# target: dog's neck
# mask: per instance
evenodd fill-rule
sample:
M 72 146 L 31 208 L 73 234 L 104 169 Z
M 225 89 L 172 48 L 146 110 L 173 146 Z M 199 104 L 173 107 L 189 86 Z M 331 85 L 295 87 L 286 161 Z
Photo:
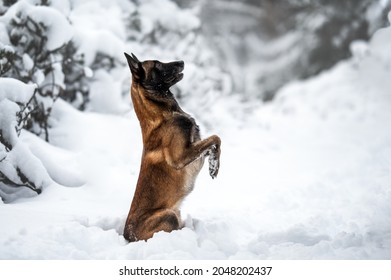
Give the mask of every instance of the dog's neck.
M 135 112 L 139 120 L 143 136 L 143 138 L 148 135 L 165 120 L 171 117 L 175 113 L 184 113 L 175 99 L 172 93 L 168 89 L 165 91 L 148 91 L 148 93 L 145 93 L 145 89 L 138 83 L 132 83 L 131 92 L 131 96 Z

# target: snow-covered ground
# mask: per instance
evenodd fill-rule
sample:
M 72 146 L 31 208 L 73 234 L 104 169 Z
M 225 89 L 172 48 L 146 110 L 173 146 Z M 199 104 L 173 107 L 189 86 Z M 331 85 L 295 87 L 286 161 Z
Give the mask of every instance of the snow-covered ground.
M 43 164 L 53 182 L 37 197 L 20 199 L 8 204 L 0 203 L 0 259 L 391 259 L 391 253 L 391 52 L 391 27 L 377 32 L 369 43 L 359 42 L 352 45 L 353 58 L 309 80 L 286 85 L 271 103 L 243 103 L 234 96 L 215 97 L 203 118 L 210 121 L 201 124 L 203 135 L 218 134 L 222 139 L 222 154 L 220 174 L 214 181 L 209 177 L 206 165 L 197 180 L 195 189 L 183 203 L 182 215 L 187 227 L 171 233 L 158 232 L 151 240 L 129 243 L 121 235 L 137 179 L 142 146 L 139 125 L 133 111 L 129 109 L 126 113 L 108 114 L 78 111 L 63 101 L 56 101 L 53 111 L 49 144 L 27 131 L 22 132 L 20 139 Z M 191 104 L 187 103 L 185 108 L 198 108 L 194 97 Z M 202 115 L 203 111 L 187 110 L 194 116 Z M 121 102 L 131 103 L 129 98 Z

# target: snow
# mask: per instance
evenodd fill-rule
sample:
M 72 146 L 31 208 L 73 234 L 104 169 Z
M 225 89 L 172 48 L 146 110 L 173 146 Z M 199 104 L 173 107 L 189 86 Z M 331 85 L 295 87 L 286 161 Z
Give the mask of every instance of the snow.
M 142 22 L 142 26 L 144 33 L 148 33 L 152 31 L 152 26 L 155 24 L 162 26 L 170 30 L 174 30 L 183 34 L 191 29 L 199 28 L 201 24 L 200 20 L 190 11 L 186 10 L 180 10 L 174 3 L 167 0 L 147 0 L 142 6 L 139 10 L 141 17 L 146 20 Z
M 126 37 L 126 33 L 123 12 L 130 13 L 135 9 L 133 2 L 122 0 L 117 0 L 114 6 L 112 1 L 108 2 L 103 0 L 95 1 L 88 0 L 75 2 L 70 18 L 74 25 L 79 27 L 75 31 L 75 36 L 74 40 L 78 46 L 78 51 L 84 54 L 85 63 L 89 67 L 93 62 L 98 52 L 115 58 L 119 61 L 122 61 L 124 49 L 125 49 L 123 41 Z
M 30 56 L 26 53 L 23 56 L 23 60 L 24 68 L 28 71 L 29 71 L 33 68 L 34 64 L 34 63 Z
M 132 14 L 135 10 L 135 6 L 131 1 L 123 0 L 106 1 L 104 0 L 85 0 L 83 1 L 75 1 L 73 4 L 72 11 L 69 16 L 73 24 L 78 27 L 78 30 L 82 29 L 90 31 L 94 30 L 95 31 L 103 30 L 111 33 L 119 38 L 125 39 L 126 35 L 126 27 L 123 23 L 124 18 L 123 13 Z M 58 1 L 62 3 L 67 1 Z
M 19 20 L 29 18 L 33 19 L 34 21 L 42 24 L 45 28 L 46 35 L 48 39 L 46 45 L 46 46 L 49 51 L 54 50 L 62 46 L 72 38 L 73 34 L 73 28 L 63 14 L 57 10 L 49 7 L 41 6 L 35 6 L 31 4 L 23 0 L 18 2 L 14 5 L 12 5 L 4 15 L 0 17 L 0 22 L 9 22 L 12 20 Z
M 104 113 L 108 113 L 123 112 L 129 110 L 129 103 L 127 104 L 123 102 L 123 98 L 121 94 L 122 84 L 122 79 L 116 79 L 114 74 L 110 74 L 103 70 L 99 70 L 94 73 L 94 77 L 95 81 L 91 84 L 91 101 L 90 105 L 92 110 Z M 118 73 L 119 75 L 122 73 Z
M 15 103 L 7 99 L 3 99 L 5 100 L 0 100 L 0 129 L 2 138 L 6 139 L 6 140 L 10 146 L 16 144 L 18 138 L 16 134 L 15 127 L 17 127 L 17 122 L 15 118 L 16 114 L 18 113 L 20 109 L 18 105 Z
M 48 50 L 54 50 L 60 47 L 66 43 L 72 38 L 73 34 L 73 30 L 67 19 L 59 12 L 50 8 L 44 7 L 35 7 L 30 10 L 26 12 L 32 19 L 43 24 L 47 28 L 47 32 L 48 40 L 46 45 Z
M 82 173 L 77 169 L 77 165 L 73 161 L 74 159 L 73 154 L 65 150 L 56 147 L 51 145 L 27 131 L 23 131 L 21 138 L 24 143 L 28 143 L 28 146 L 32 154 L 39 158 L 48 173 L 53 180 L 58 183 L 64 186 L 69 187 L 79 187 L 85 184 Z M 58 163 L 61 162 L 61 165 Z
M 93 63 L 97 53 L 102 53 L 119 59 L 120 57 L 119 53 L 124 49 L 124 45 L 122 41 L 112 33 L 104 30 L 92 31 L 79 31 L 75 35 L 75 40 L 81 53 L 85 53 L 85 61 L 86 65 L 90 65 Z M 122 59 L 123 52 L 121 57 Z
M 2 49 L 3 47 L 8 45 L 10 42 L 9 43 L 9 38 L 6 31 L 6 27 L 4 23 L 0 21 L 0 45 Z M 11 51 L 13 51 L 12 49 L 11 47 Z
M 8 99 L 9 100 L 14 102 L 25 103 L 31 98 L 33 94 L 36 87 L 36 85 L 29 85 L 25 84 L 22 82 L 15 79 L 9 78 L 1 78 L 0 81 L 0 100 Z
M 285 85 L 271 103 L 245 102 L 238 97 L 225 94 L 232 89 L 229 80 L 218 90 L 194 61 L 185 62 L 185 79 L 177 86 L 186 89 L 187 96 L 179 103 L 200 122 L 203 137 L 216 133 L 222 138 L 220 169 L 217 178 L 211 180 L 206 163 L 197 180 L 194 191 L 183 202 L 182 215 L 186 227 L 170 233 L 158 232 L 151 240 L 128 243 L 121 235 L 137 179 L 142 149 L 140 128 L 136 116 L 129 106 L 131 97 L 121 95 L 122 87 L 130 88 L 130 76 L 126 65 L 109 75 L 106 71 L 96 71 L 93 76 L 94 81 L 91 93 L 92 111 L 81 113 L 60 99 L 53 106 L 48 144 L 27 131 L 22 132 L 11 154 L 37 184 L 45 186 L 40 196 L 19 198 L 11 203 L 0 204 L 0 259 L 391 259 L 391 251 L 391 131 L 388 126 L 391 115 L 390 73 L 391 57 L 391 27 L 378 31 L 369 43 L 357 42 L 351 46 L 354 57 L 311 79 Z M 0 78 L 0 101 L 9 112 L 0 109 L 1 121 L 13 122 L 11 116 L 16 109 L 14 102 L 27 102 L 35 87 L 10 79 Z M 124 60 L 121 48 L 133 46 L 142 50 L 142 45 L 123 43 L 122 31 L 116 34 L 105 29 L 108 38 L 114 38 L 111 46 L 101 45 L 102 50 Z M 159 3 L 162 11 L 179 9 L 168 1 L 147 1 L 144 7 L 145 18 L 154 23 L 154 15 L 145 6 Z M 99 52 L 97 45 L 87 46 L 89 38 L 80 36 L 81 48 L 87 52 Z M 91 42 L 98 42 L 99 34 L 98 27 L 91 27 Z M 188 28 L 195 28 L 197 24 L 193 14 L 186 23 Z M 76 37 L 86 33 L 87 27 L 81 27 L 75 31 Z M 202 79 L 207 81 L 199 88 L 188 88 Z M 167 15 L 165 25 L 175 25 Z M 159 53 L 163 57 L 168 56 L 166 50 Z M 113 15 L 118 14 L 116 8 L 112 8 Z
M 5 163 L 10 162 L 10 163 L 17 162 L 18 166 L 30 180 L 37 186 L 46 186 L 52 183 L 50 178 L 47 174 L 46 169 L 42 165 L 39 159 L 32 154 L 22 141 L 18 141 L 10 152 L 5 160 Z M 17 182 L 19 180 L 17 175 L 16 177 L 15 167 L 13 165 L 10 170 L 3 170 L 1 171 L 7 175 L 10 173 L 15 173 L 8 177 Z M 7 167 L 7 164 L 4 165 Z
M 34 194 L 26 188 L 18 188 L 13 185 L 26 185 L 26 182 L 33 184 L 34 188 L 41 190 L 52 183 L 52 182 L 39 158 L 35 157 L 22 141 L 20 141 L 17 130 L 20 125 L 17 117 L 21 110 L 20 106 L 24 106 L 30 99 L 35 91 L 36 85 L 27 85 L 17 80 L 10 78 L 2 78 L 0 81 L 0 134 L 1 141 L 0 146 L 0 173 L 1 177 L 0 186 L 0 195 L 5 202 L 11 202 L 22 197 L 30 197 Z M 9 180 L 11 184 L 7 183 Z

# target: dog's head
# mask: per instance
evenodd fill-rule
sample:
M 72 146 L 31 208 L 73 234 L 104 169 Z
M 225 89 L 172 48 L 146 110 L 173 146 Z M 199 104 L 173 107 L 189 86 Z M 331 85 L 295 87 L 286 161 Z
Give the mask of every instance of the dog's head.
M 132 52 L 131 56 L 125 53 L 134 81 L 140 83 L 145 89 L 153 91 L 166 91 L 172 86 L 181 80 L 183 77 L 184 61 L 176 61 L 167 63 L 163 63 L 159 61 L 155 60 L 148 60 L 141 62 L 136 57 Z

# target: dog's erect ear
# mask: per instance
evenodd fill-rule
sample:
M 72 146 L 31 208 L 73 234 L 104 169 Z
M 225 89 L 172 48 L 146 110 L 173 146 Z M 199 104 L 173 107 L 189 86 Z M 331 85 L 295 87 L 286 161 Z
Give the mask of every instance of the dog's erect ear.
M 140 63 L 140 62 L 136 56 L 132 53 L 131 54 L 132 58 L 137 62 Z
M 130 69 L 132 74 L 135 78 L 139 80 L 143 75 L 143 69 L 141 63 L 133 53 L 132 52 L 132 56 L 131 56 L 126 53 L 124 53 L 128 63 Z

